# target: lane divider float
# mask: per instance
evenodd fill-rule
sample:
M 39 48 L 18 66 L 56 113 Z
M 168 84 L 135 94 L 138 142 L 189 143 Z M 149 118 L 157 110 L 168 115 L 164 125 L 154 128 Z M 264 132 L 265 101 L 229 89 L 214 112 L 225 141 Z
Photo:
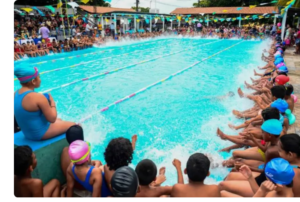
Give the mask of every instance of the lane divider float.
M 60 60 L 71 59 L 81 57 L 85 57 L 89 55 L 94 55 L 107 52 L 111 52 L 115 50 L 119 50 L 124 49 L 124 47 L 128 46 L 133 47 L 146 46 L 144 45 L 155 44 L 164 42 L 166 41 L 161 41 L 163 42 L 153 42 L 145 43 L 137 45 L 132 45 L 134 46 L 129 45 L 125 45 L 119 48 L 109 49 L 100 51 L 96 51 L 91 53 L 84 53 L 86 54 L 72 56 L 60 58 L 51 60 L 43 61 L 35 63 L 30 64 L 33 65 L 37 65 L 44 64 L 50 62 L 55 62 Z
M 103 73 L 98 74 L 88 77 L 81 79 L 68 83 L 62 85 L 57 87 L 52 88 L 42 92 L 40 93 L 47 93 L 51 91 L 55 90 L 68 86 L 84 81 L 89 80 L 93 78 L 100 77 L 109 74 L 111 74 L 120 70 L 126 69 L 141 64 L 157 60 L 162 58 L 165 57 L 171 56 L 182 52 L 185 51 L 191 50 L 196 48 L 218 42 L 222 42 L 220 41 L 214 41 L 212 42 L 206 43 L 194 46 L 195 47 L 185 49 L 167 54 L 150 59 L 141 61 L 136 63 L 119 68 L 114 69 L 114 70 L 102 72 Z
M 64 69 L 77 67 L 82 65 L 89 64 L 89 63 L 101 60 L 103 60 L 116 57 L 119 56 L 128 55 L 132 53 L 138 53 L 143 52 L 147 50 L 157 49 L 157 47 L 153 47 L 155 48 L 149 48 L 141 50 L 137 50 L 130 52 L 122 54 L 112 56 L 98 59 L 92 60 L 86 62 L 82 62 L 78 64 L 68 66 L 45 71 L 44 72 L 40 72 L 40 75 L 53 72 L 62 70 Z M 163 48 L 165 49 L 167 48 L 172 45 L 168 45 Z M 14 81 L 17 81 L 18 79 L 19 78 L 14 78 Z M 196 43 L 191 44 L 194 45 L 198 43 Z M 176 43 L 175 45 L 178 44 L 180 43 Z M 173 47 L 174 44 L 172 44 Z
M 106 111 L 111 107 L 118 104 L 135 96 L 153 87 L 166 81 L 167 80 L 169 80 L 174 77 L 199 64 L 200 63 L 210 59 L 211 58 L 217 55 L 234 47 L 243 42 L 244 41 L 242 41 L 235 44 L 216 53 L 208 57 L 196 62 L 193 64 L 166 77 L 160 80 L 141 89 L 119 100 L 114 102 L 99 110 L 80 120 L 79 123 L 82 123 L 90 119 L 95 115 Z

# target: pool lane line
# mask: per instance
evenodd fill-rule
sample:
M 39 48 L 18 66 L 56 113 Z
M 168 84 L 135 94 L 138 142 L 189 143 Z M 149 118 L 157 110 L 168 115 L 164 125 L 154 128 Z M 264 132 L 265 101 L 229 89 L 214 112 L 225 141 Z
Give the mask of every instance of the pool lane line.
M 244 41 L 241 41 L 220 51 L 208 57 L 196 62 L 193 64 L 166 77 L 160 80 L 141 89 L 119 100 L 112 103 L 90 115 L 80 120 L 79 123 L 82 123 L 88 120 L 93 116 L 96 114 L 101 113 L 107 111 L 110 107 L 118 104 L 135 96 L 151 88 L 168 80 L 169 80 L 174 77 L 195 66 L 204 61 L 208 60 L 217 55 L 234 47 L 243 42 Z
M 81 62 L 78 64 L 68 66 L 45 71 L 44 72 L 40 72 L 40 75 L 53 72 L 62 70 L 64 69 L 77 67 L 83 65 L 88 64 L 92 62 L 108 59 L 120 56 L 132 54 L 130 53 L 138 53 L 143 52 L 147 50 L 157 49 L 157 47 L 153 47 L 155 48 L 150 48 L 139 50 L 137 50 L 130 52 L 122 54 L 110 56 L 110 57 L 101 58 L 93 60 L 92 60 L 85 62 Z M 170 44 L 165 46 L 164 49 L 167 48 L 172 45 L 172 46 L 175 45 L 179 44 L 181 42 L 177 42 L 174 44 Z M 18 80 L 18 78 L 14 78 L 14 81 Z M 193 43 L 192 45 L 199 44 L 197 43 Z
M 139 50 L 137 50 L 127 53 L 116 55 L 108 57 L 98 59 L 94 60 L 92 60 L 85 62 L 81 62 L 78 64 L 68 66 L 45 71 L 44 72 L 40 72 L 40 75 L 53 72 L 62 70 L 64 69 L 77 67 L 82 65 L 89 64 L 89 63 L 97 61 L 111 58 L 124 55 L 128 55 L 132 53 L 140 52 L 144 52 L 146 50 L 150 50 L 158 48 L 156 47 L 152 48 L 145 49 Z M 170 44 L 164 47 L 165 48 L 166 48 L 170 46 L 172 46 L 175 44 Z M 176 42 L 175 45 L 182 43 L 180 42 Z M 14 78 L 14 81 L 17 81 L 18 79 L 19 78 Z M 192 46 L 193 46 L 199 43 L 193 43 Z
M 136 63 L 112 70 L 103 72 L 99 74 L 88 77 L 81 79 L 68 83 L 62 85 L 57 87 L 52 88 L 42 92 L 40 93 L 47 93 L 51 91 L 55 90 L 71 85 L 94 78 L 114 73 L 120 70 L 126 69 L 141 64 L 157 60 L 162 58 L 165 57 L 171 56 L 185 51 L 191 50 L 196 48 L 218 42 L 221 42 L 221 40 L 219 41 L 215 41 L 207 43 L 197 45 L 191 48 L 189 48 L 178 51 L 163 55 L 150 59 L 141 61 Z
M 142 46 L 152 44 L 158 43 L 156 42 L 148 42 L 150 43 L 145 43 L 137 45 L 132 45 L 134 46 L 129 45 L 125 45 L 119 48 L 114 48 L 100 51 L 96 51 L 91 53 L 84 53 L 86 54 L 72 56 L 60 58 L 51 60 L 43 61 L 35 63 L 29 64 L 31 65 L 35 65 L 44 64 L 50 62 L 50 61 L 55 62 L 59 60 L 71 59 L 81 57 L 85 56 L 83 57 L 85 57 L 89 55 L 94 55 L 107 52 L 111 52 L 115 50 L 122 50 L 124 46 L 127 47 L 127 46 L 134 47 Z M 164 42 L 166 41 L 161 41 Z M 160 43 L 162 42 L 157 42 Z

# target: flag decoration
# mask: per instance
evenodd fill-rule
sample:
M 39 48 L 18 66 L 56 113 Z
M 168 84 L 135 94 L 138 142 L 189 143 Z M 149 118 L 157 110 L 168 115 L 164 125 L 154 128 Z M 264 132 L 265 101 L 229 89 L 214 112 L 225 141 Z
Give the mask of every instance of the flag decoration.
M 38 12 L 41 16 L 45 16 L 43 12 L 41 11 L 36 7 L 32 7 L 32 9 L 37 10 L 35 11 L 39 11 Z
M 53 6 L 49 5 L 45 6 L 43 6 L 49 9 L 52 13 L 55 13 L 55 8 Z
M 57 5 L 57 9 L 61 8 L 62 6 L 63 5 L 61 1 L 59 1 Z
M 90 0 L 80 0 L 82 3 L 87 4 L 89 1 Z
M 28 8 L 20 8 L 23 10 L 27 12 L 28 13 L 32 11 L 34 9 Z
M 256 7 L 256 5 L 250 5 L 249 8 L 251 9 Z

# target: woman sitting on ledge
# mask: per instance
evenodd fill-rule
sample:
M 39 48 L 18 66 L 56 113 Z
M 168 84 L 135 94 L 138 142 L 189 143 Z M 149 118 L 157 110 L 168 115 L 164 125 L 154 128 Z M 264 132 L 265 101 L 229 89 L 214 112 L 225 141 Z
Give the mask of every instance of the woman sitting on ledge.
M 38 141 L 42 140 L 49 139 L 62 134 L 66 132 L 71 126 L 75 125 L 75 123 L 61 120 L 62 119 L 57 118 L 57 113 L 56 106 L 55 102 L 50 94 L 43 94 L 34 92 L 34 89 L 40 87 L 41 80 L 38 71 L 36 67 L 32 68 L 23 67 L 15 69 L 14 74 L 19 80 L 22 86 L 20 89 L 15 92 L 14 97 L 14 111 L 16 120 L 24 135 L 28 139 Z

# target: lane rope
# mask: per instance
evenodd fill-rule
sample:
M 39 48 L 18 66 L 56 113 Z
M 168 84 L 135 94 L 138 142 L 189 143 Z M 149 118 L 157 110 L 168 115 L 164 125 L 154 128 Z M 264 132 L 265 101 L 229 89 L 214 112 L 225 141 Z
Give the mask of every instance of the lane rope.
M 72 82 L 64 84 L 60 86 L 52 88 L 42 92 L 40 93 L 47 93 L 51 91 L 55 90 L 81 82 L 89 80 L 93 78 L 100 77 L 105 75 L 114 73 L 120 70 L 122 70 L 145 63 L 157 60 L 162 58 L 165 57 L 171 56 L 182 52 L 185 51 L 191 50 L 196 48 L 218 42 L 222 42 L 218 40 L 216 41 L 197 45 L 191 48 L 189 48 L 178 51 L 163 55 L 150 59 L 141 61 L 136 63 L 112 70 L 103 72 L 99 74 L 98 74 L 88 77 L 82 79 L 76 80 Z
M 66 57 L 50 60 L 43 61 L 35 63 L 30 64 L 33 65 L 37 65 L 44 64 L 50 62 L 55 62 L 60 60 L 71 59 L 81 57 L 85 56 L 83 57 L 85 57 L 89 55 L 94 55 L 107 52 L 111 52 L 117 50 L 121 50 L 128 46 L 133 47 L 146 46 L 144 45 L 155 44 L 164 42 L 166 41 L 163 41 L 159 42 L 149 42 L 137 45 L 132 45 L 134 46 L 129 45 L 125 45 L 119 48 L 109 49 L 105 50 L 97 51 L 90 53 L 84 53 L 86 54 L 72 56 Z
M 137 50 L 127 53 L 116 55 L 115 55 L 108 57 L 92 60 L 85 62 L 81 62 L 77 64 L 55 69 L 49 70 L 42 72 L 40 72 L 40 75 L 49 73 L 53 72 L 58 71 L 69 68 L 73 68 L 78 67 L 82 65 L 88 64 L 92 62 L 108 59 L 120 56 L 132 54 L 130 53 L 139 53 L 143 52 L 147 50 L 157 49 L 157 47 L 153 47 L 155 48 L 149 48 L 141 50 Z M 178 42 L 174 44 L 170 44 L 164 47 L 164 49 L 166 49 L 170 46 L 176 45 L 180 43 L 181 42 Z M 14 81 L 17 81 L 18 79 L 19 78 L 14 78 Z M 196 44 L 199 44 L 197 43 L 193 43 L 192 46 Z
M 137 91 L 119 100 L 114 102 L 99 110 L 80 120 L 79 123 L 82 123 L 90 119 L 95 115 L 106 111 L 111 107 L 118 104 L 135 96 L 149 89 L 170 79 L 199 64 L 200 63 L 210 59 L 215 56 L 234 47 L 243 42 L 244 41 L 241 41 L 237 43 L 218 52 L 208 57 L 196 62 L 193 64 L 189 66 L 170 75 L 164 78 Z

